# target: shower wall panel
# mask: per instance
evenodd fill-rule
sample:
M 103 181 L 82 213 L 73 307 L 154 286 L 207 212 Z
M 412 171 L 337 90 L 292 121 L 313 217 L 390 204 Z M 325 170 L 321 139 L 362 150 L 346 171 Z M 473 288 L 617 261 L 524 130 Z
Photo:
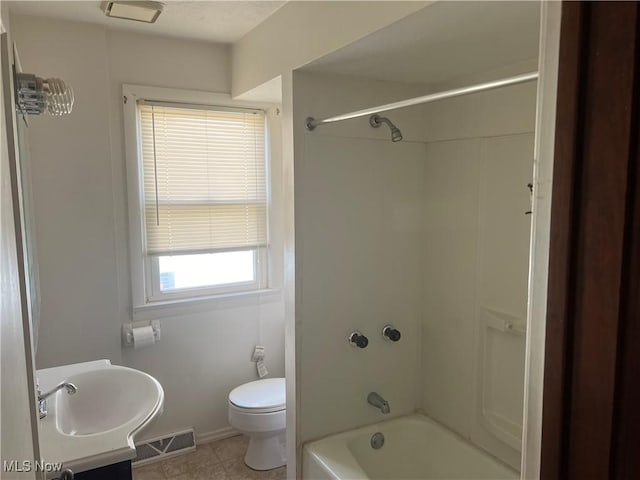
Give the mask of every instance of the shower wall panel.
M 535 89 L 528 86 L 520 89 L 511 88 L 491 93 L 491 102 L 476 95 L 450 102 L 448 111 L 445 101 L 429 111 L 424 107 L 426 116 L 444 116 L 435 140 L 428 140 L 424 172 L 424 280 L 422 338 L 422 408 L 429 415 L 516 468 L 520 465 L 527 294 L 531 194 L 528 186 L 533 174 L 533 132 Z M 457 114 L 461 120 L 459 131 L 450 120 Z
M 424 142 L 391 142 L 387 126 L 374 129 L 365 118 L 324 126 L 310 133 L 300 129 L 307 115 L 324 116 L 411 96 L 417 88 L 393 83 L 296 72 L 294 79 L 295 142 L 296 260 L 296 329 L 298 373 L 297 377 L 299 438 L 300 442 L 416 411 L 420 394 L 420 320 L 422 315 L 423 197 L 423 172 L 426 149 Z M 404 134 L 420 125 L 418 111 L 388 114 Z M 392 412 L 387 416 L 367 403 L 367 395 L 375 390 L 389 402 Z M 346 336 L 357 329 L 369 338 L 369 344 L 364 350 L 350 346 Z M 381 330 L 389 322 L 401 331 L 403 337 L 396 344 L 382 339 Z

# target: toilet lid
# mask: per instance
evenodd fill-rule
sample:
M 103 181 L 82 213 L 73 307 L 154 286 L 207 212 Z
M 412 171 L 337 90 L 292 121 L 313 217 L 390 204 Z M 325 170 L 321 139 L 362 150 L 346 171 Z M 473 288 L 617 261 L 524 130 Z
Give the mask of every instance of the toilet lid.
M 232 390 L 229 395 L 229 401 L 240 408 L 255 409 L 260 409 L 280 407 L 285 408 L 285 378 L 273 378 L 271 379 L 264 379 L 255 381 L 241 385 Z

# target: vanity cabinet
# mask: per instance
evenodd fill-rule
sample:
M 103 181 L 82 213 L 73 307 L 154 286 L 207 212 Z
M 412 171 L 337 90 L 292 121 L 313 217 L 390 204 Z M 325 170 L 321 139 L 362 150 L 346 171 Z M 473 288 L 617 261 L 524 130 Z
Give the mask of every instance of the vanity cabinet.
M 74 480 L 132 480 L 132 475 L 131 460 L 126 461 L 86 471 L 80 472 L 74 474 Z

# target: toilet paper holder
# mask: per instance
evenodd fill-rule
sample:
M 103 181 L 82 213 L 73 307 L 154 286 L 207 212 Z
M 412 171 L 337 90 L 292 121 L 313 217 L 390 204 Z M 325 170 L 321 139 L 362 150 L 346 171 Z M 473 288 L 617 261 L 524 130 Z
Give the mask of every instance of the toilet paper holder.
M 150 325 L 152 327 L 155 341 L 157 343 L 160 339 L 161 335 L 160 320 L 154 320 L 149 323 L 140 322 L 123 324 L 122 330 L 123 344 L 126 346 L 134 346 L 133 335 L 133 329 L 136 328 L 148 326 Z

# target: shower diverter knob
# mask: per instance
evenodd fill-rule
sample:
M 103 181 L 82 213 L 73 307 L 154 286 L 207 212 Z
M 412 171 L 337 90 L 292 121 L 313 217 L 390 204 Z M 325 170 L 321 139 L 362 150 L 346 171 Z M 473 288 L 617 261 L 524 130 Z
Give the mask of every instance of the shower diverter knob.
M 385 340 L 389 340 L 393 342 L 396 342 L 400 340 L 401 336 L 401 335 L 400 331 L 396 329 L 392 326 L 391 325 L 387 325 L 383 328 L 382 333 L 382 335 Z
M 368 338 L 358 331 L 353 331 L 355 332 L 350 333 L 348 337 L 348 342 L 353 346 L 359 348 L 366 348 L 368 344 Z

